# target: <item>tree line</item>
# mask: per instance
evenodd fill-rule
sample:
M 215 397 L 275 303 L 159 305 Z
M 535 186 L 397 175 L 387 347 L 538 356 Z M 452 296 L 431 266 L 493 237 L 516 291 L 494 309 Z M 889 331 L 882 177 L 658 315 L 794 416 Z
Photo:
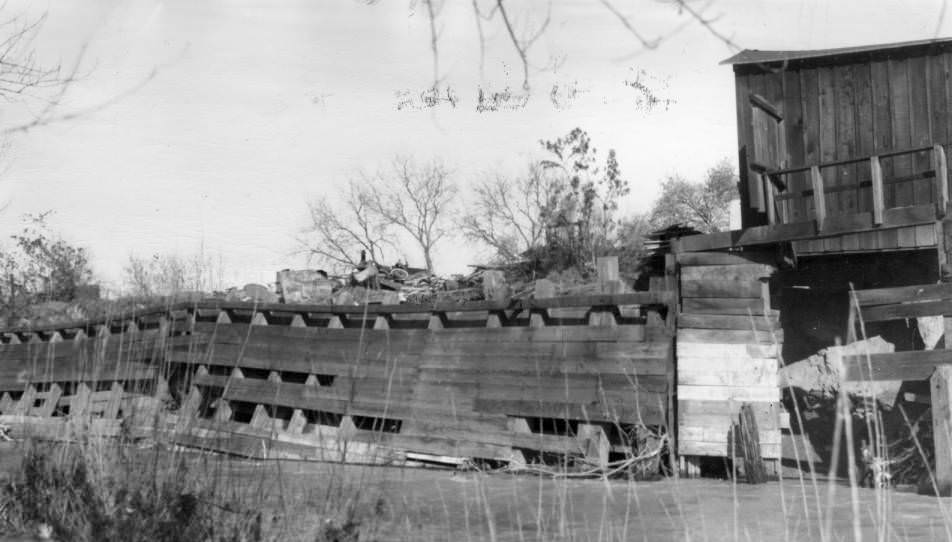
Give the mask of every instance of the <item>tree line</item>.
M 338 193 L 320 196 L 309 204 L 309 220 L 298 242 L 316 264 L 336 269 L 357 267 L 361 259 L 388 264 L 413 250 L 426 270 L 433 273 L 436 248 L 450 242 L 468 241 L 490 252 L 490 264 L 505 265 L 531 261 L 541 272 L 575 267 L 584 270 L 593 267 L 597 256 L 616 255 L 627 272 L 636 273 L 644 254 L 644 239 L 651 232 L 679 224 L 705 234 L 728 229 L 730 201 L 737 195 L 737 174 L 727 158 L 710 167 L 704 178 L 696 181 L 672 174 L 662 182 L 660 195 L 647 212 L 622 215 L 619 203 L 632 190 L 613 148 L 602 155 L 584 130 L 576 128 L 560 138 L 539 141 L 539 157 L 530 161 L 520 175 L 493 173 L 472 181 L 437 160 L 422 163 L 403 155 L 373 174 L 359 173 L 349 178 Z

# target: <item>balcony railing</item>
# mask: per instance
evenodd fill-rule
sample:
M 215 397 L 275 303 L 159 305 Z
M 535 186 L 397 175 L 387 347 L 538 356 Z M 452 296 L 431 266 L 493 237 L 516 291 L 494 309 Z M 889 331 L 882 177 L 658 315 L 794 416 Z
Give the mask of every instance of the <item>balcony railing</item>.
M 759 173 L 765 196 L 768 224 L 791 224 L 815 220 L 818 233 L 857 230 L 919 222 L 944 216 L 949 197 L 946 155 L 942 144 L 890 151 L 864 157 L 832 161 Z

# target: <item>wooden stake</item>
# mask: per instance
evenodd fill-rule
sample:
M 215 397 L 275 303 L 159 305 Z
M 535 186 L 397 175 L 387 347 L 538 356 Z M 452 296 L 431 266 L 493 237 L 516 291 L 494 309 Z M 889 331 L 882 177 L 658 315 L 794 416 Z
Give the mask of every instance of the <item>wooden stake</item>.
M 762 459 L 759 437 L 759 433 L 753 407 L 750 403 L 745 403 L 741 406 L 738 426 L 740 439 L 739 443 L 743 457 L 744 471 L 749 484 L 761 484 L 767 481 L 766 467 Z
M 935 452 L 935 476 L 937 489 L 940 496 L 952 496 L 952 365 L 939 365 L 930 380 L 930 385 L 932 408 L 933 437 Z

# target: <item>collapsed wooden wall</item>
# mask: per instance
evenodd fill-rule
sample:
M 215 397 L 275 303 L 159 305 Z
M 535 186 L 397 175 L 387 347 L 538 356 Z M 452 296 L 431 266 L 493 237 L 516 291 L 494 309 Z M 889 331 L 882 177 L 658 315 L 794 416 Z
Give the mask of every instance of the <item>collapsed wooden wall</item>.
M 697 467 L 697 458 L 701 456 L 733 457 L 732 432 L 742 404 L 749 403 L 753 405 L 760 433 L 760 442 L 763 459 L 780 458 L 780 390 L 778 386 L 778 350 L 782 335 L 779 326 L 779 311 L 771 308 L 768 281 L 775 269 L 768 259 L 723 253 L 683 253 L 678 255 L 681 287 L 681 312 L 678 319 L 677 343 L 677 367 L 678 453 L 685 461 L 684 469 L 690 473 Z

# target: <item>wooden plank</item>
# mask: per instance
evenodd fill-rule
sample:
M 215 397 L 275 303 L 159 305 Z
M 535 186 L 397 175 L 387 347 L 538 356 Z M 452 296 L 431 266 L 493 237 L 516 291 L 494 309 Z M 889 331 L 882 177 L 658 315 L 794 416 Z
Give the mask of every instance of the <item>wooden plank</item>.
M 748 343 L 757 344 L 772 344 L 775 340 L 782 343 L 782 332 L 779 330 L 773 333 L 761 331 L 749 331 L 698 329 L 680 329 L 677 334 L 678 343 L 686 342 L 705 343 L 727 343 L 744 344 Z
M 888 64 L 884 61 L 870 62 L 870 69 L 873 103 L 873 152 L 877 154 L 893 148 L 891 128 L 891 108 L 890 103 L 891 95 L 889 81 Z M 890 186 L 884 191 L 884 207 L 890 207 L 894 205 L 894 187 Z M 884 178 L 893 177 L 892 160 L 888 160 L 882 163 Z
M 912 146 L 911 121 L 910 82 L 908 71 L 908 59 L 890 59 L 888 65 L 888 72 L 891 103 L 892 148 L 902 148 Z M 895 186 L 895 200 L 890 207 L 901 207 L 915 204 L 913 189 L 911 183 L 903 183 Z M 895 157 L 891 160 L 894 168 L 893 175 L 898 176 L 910 175 L 913 171 L 913 164 L 909 155 Z
M 706 280 L 757 280 L 761 278 L 768 278 L 774 273 L 775 269 L 773 266 L 761 264 L 747 264 L 743 265 L 719 265 L 697 266 L 692 267 L 684 266 L 681 267 L 681 278 L 683 281 Z
M 732 418 L 724 418 L 724 423 L 717 426 L 695 424 L 690 421 L 679 427 L 679 435 L 686 442 L 715 442 L 719 440 L 729 444 L 728 437 L 732 429 L 732 425 L 736 424 L 736 416 Z M 759 432 L 761 438 L 764 444 L 780 445 L 781 439 L 781 434 L 778 428 L 766 429 Z M 726 457 L 731 456 L 726 453 Z
M 820 163 L 820 144 L 819 131 L 820 121 L 818 76 L 816 68 L 807 68 L 800 71 L 800 79 L 802 100 L 803 126 L 804 160 L 800 163 L 811 164 Z M 804 205 L 807 219 L 815 219 L 814 198 L 804 198 Z M 804 189 L 808 185 L 812 186 L 812 182 L 806 174 L 803 179 Z
M 739 412 L 740 404 L 735 402 L 713 400 L 709 401 L 699 400 L 684 400 L 679 402 L 678 415 L 686 420 L 710 419 L 712 424 L 723 424 L 726 428 Z M 759 423 L 766 429 L 778 427 L 780 415 L 782 408 L 780 402 L 762 402 L 754 403 L 753 407 Z
M 817 70 L 818 79 L 819 97 L 819 162 L 823 163 L 830 162 L 836 159 L 836 109 L 834 73 L 834 68 L 820 66 Z M 820 172 L 818 168 L 813 174 L 814 202 L 818 227 L 822 229 L 824 221 L 824 215 L 820 212 L 821 207 L 817 205 L 818 201 L 823 202 L 823 209 L 832 214 L 836 214 L 841 211 L 840 198 L 839 193 L 832 193 L 825 196 L 820 183 L 821 190 L 817 190 L 816 180 Z M 832 170 L 826 182 L 833 188 L 839 184 L 839 178 Z
M 930 83 L 929 65 L 925 56 L 915 55 L 908 58 L 909 90 L 909 95 L 911 114 L 909 119 L 911 124 L 910 128 L 911 142 L 912 146 L 928 146 L 932 145 L 931 134 L 931 119 L 929 98 L 928 94 Z M 934 191 L 934 183 L 929 180 L 922 179 L 912 182 L 915 205 L 935 205 Z M 913 155 L 913 171 L 918 172 L 930 169 L 930 152 L 920 152 Z
M 893 227 L 915 225 L 935 222 L 936 217 L 935 208 L 931 205 L 924 205 L 922 206 L 910 206 L 899 208 L 886 209 L 884 212 L 884 220 L 883 227 Z
M 952 366 L 944 365 L 936 369 L 930 380 L 932 418 L 935 464 L 935 482 L 938 495 L 947 496 L 952 494 Z
M 762 316 L 707 314 L 686 314 L 679 315 L 678 324 L 682 329 L 718 329 L 741 330 L 752 330 L 767 331 L 780 329 L 779 320 L 775 318 L 766 318 Z
M 761 282 L 754 280 L 682 280 L 682 298 L 752 298 L 759 297 L 761 292 Z
M 816 224 L 812 222 L 800 222 L 800 223 L 757 226 L 733 231 L 684 237 L 680 241 L 679 249 L 685 252 L 706 251 L 731 248 L 752 247 L 759 245 L 772 244 L 783 241 L 812 238 L 817 236 Z
M 678 385 L 678 400 L 703 400 L 708 401 L 715 400 L 730 401 L 771 402 L 780 400 L 780 389 L 776 386 L 724 386 L 702 385 Z
M 801 80 L 798 71 L 785 69 L 782 73 L 783 87 L 783 104 L 785 120 L 782 124 L 785 131 L 784 138 L 785 164 L 791 164 L 805 163 L 804 132 L 804 117 L 801 93 Z M 808 220 L 804 198 L 796 198 L 786 202 L 783 217 L 785 222 L 795 222 Z M 787 176 L 787 192 L 800 192 L 806 188 L 806 175 L 802 173 L 795 173 Z
M 945 151 L 941 144 L 933 146 L 932 161 L 932 165 L 933 169 L 936 173 L 935 182 L 935 197 L 936 213 L 938 217 L 944 216 L 948 206 L 949 199 L 948 176 L 948 171 Z
M 687 385 L 700 386 L 747 386 L 778 387 L 778 363 L 776 359 L 740 360 L 719 360 L 715 362 L 705 358 L 693 358 L 678 356 L 678 374 L 677 383 L 679 387 Z
M 815 216 L 817 230 L 821 231 L 825 228 L 826 220 L 826 204 L 827 200 L 825 196 L 824 187 L 824 181 L 819 167 L 813 166 L 810 171 L 811 179 L 811 185 L 813 189 L 814 217 Z
M 764 315 L 764 309 L 762 300 L 750 298 L 743 299 L 725 298 L 695 298 L 693 299 L 684 299 L 682 303 L 682 312 L 686 314 L 708 314 L 731 315 Z M 779 311 L 772 310 L 768 312 L 773 315 L 779 314 Z
M 854 110 L 855 106 L 853 66 L 849 65 L 841 65 L 833 68 L 834 81 L 835 119 L 835 153 L 836 159 L 851 159 L 856 157 L 855 138 L 855 123 Z M 837 167 L 831 180 L 830 186 L 857 185 L 856 164 L 850 163 Z M 848 190 L 838 194 L 840 207 L 832 207 L 831 214 L 853 214 L 859 211 L 857 203 L 857 194 L 855 190 Z
M 854 77 L 855 107 L 854 115 L 856 128 L 855 145 L 855 152 L 857 156 L 869 156 L 874 154 L 874 139 L 871 68 L 868 63 L 855 64 L 853 73 Z M 873 187 L 864 187 L 858 188 L 858 212 L 873 212 Z M 857 181 L 864 183 L 871 180 L 871 174 L 867 165 L 860 162 L 857 166 Z
M 922 316 L 952 315 L 952 300 L 945 300 L 943 301 L 930 301 L 918 303 L 894 304 L 870 307 L 863 310 L 863 317 L 865 321 L 877 321 L 912 318 Z
M 763 345 L 715 342 L 699 343 L 679 342 L 677 347 L 679 359 L 681 356 L 711 359 L 714 363 L 724 359 L 751 359 L 777 357 L 778 345 Z
M 639 422 L 648 425 L 659 425 L 665 422 L 665 405 L 667 400 L 665 394 L 651 394 L 646 393 L 638 395 L 638 401 L 624 402 L 608 405 L 601 403 L 590 404 L 557 402 L 544 402 L 521 399 L 490 399 L 478 398 L 474 400 L 473 407 L 477 412 L 502 413 L 514 416 L 541 417 L 553 419 L 600 421 L 623 423 Z
M 761 484 L 767 481 L 766 467 L 761 456 L 761 440 L 756 419 L 752 412 L 750 404 L 744 404 L 741 408 L 741 412 L 739 421 L 740 443 L 744 466 L 744 471 L 749 484 Z M 775 433 L 779 436 L 779 432 Z
M 700 456 L 727 457 L 729 454 L 726 440 L 713 442 L 695 441 L 679 441 L 679 455 Z M 761 455 L 766 459 L 779 459 L 781 456 L 781 449 L 780 445 L 761 444 Z
M 870 166 L 872 182 L 872 207 L 873 225 L 878 226 L 883 223 L 884 202 L 883 179 L 882 167 L 878 156 L 873 156 L 870 160 Z
M 935 301 L 945 299 L 952 299 L 952 283 L 941 283 L 939 284 L 930 284 L 887 288 L 856 290 L 854 292 L 855 297 L 860 306 L 890 304 L 921 301 Z
M 843 356 L 844 372 L 844 379 L 848 381 L 861 382 L 872 381 L 921 380 L 927 380 L 937 366 L 952 363 L 952 353 L 945 350 L 934 350 L 930 351 L 909 351 L 863 355 Z
M 732 266 L 763 265 L 772 266 L 776 261 L 776 254 L 754 251 L 732 252 L 691 252 L 685 251 L 677 253 L 677 262 L 681 265 L 682 273 L 695 266 Z

